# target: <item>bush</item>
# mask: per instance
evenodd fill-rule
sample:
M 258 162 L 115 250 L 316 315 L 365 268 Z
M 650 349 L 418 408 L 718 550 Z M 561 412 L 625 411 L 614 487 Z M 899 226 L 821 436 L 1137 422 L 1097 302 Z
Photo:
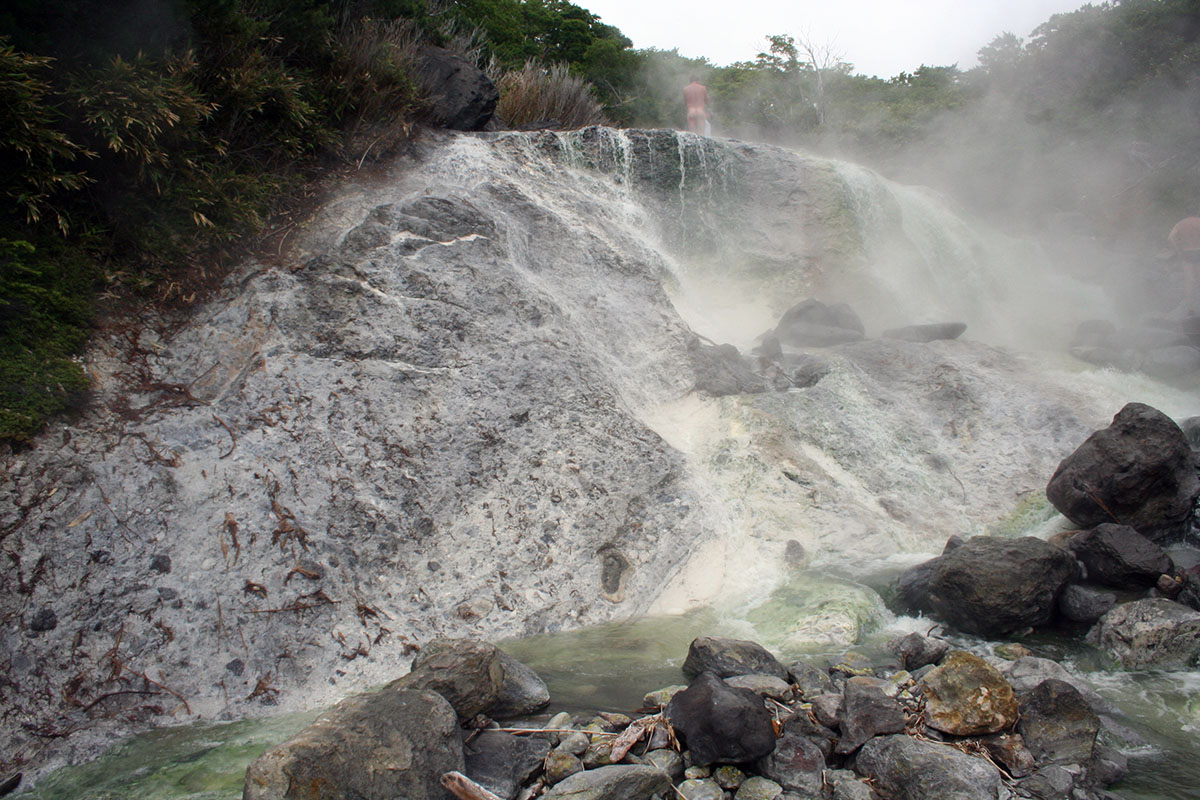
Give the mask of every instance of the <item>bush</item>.
M 543 124 L 565 129 L 573 129 L 608 123 L 601 104 L 593 97 L 591 85 L 581 78 L 571 74 L 564 63 L 545 68 L 528 61 L 523 68 L 506 72 L 493 79 L 501 93 L 496 113 L 508 126 L 516 128 Z

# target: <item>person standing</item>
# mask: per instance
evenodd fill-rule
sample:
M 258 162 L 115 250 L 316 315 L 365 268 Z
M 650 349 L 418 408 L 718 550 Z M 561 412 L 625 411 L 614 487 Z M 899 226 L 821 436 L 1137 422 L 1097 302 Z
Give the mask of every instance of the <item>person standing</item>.
M 1190 216 L 1178 222 L 1172 229 L 1168 236 L 1168 241 L 1181 265 L 1184 279 L 1184 314 L 1189 316 L 1200 314 L 1200 309 L 1196 306 L 1198 282 L 1200 282 L 1200 216 Z
M 683 90 L 685 103 L 687 108 L 687 125 L 690 132 L 707 135 L 709 130 L 708 123 L 709 118 L 708 105 L 708 99 L 706 86 L 700 83 L 698 77 L 693 76 L 690 83 Z

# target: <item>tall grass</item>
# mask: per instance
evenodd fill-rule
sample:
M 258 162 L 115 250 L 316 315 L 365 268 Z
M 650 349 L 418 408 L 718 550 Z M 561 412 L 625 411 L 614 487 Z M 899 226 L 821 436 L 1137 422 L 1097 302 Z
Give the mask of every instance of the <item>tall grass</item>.
M 500 99 L 495 113 L 511 128 L 544 127 L 571 129 L 608 123 L 602 107 L 593 95 L 591 84 L 570 72 L 565 63 L 544 67 L 528 61 L 521 69 L 494 74 L 498 71 L 493 64 L 489 71 L 500 92 Z

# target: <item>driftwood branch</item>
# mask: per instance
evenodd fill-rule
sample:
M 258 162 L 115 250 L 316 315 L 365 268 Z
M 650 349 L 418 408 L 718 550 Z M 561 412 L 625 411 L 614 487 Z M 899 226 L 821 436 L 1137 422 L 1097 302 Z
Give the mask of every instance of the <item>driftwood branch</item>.
M 440 780 L 442 786 L 460 800 L 501 800 L 498 796 L 471 780 L 461 773 L 456 771 L 444 773 Z

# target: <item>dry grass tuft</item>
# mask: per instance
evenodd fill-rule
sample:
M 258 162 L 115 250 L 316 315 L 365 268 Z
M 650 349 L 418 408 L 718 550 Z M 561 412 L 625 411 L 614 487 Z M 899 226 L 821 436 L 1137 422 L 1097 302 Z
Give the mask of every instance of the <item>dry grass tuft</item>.
M 523 68 L 502 73 L 497 77 L 494 69 L 489 70 L 500 92 L 500 99 L 496 113 L 511 128 L 540 127 L 563 129 L 574 129 L 595 125 L 609 124 L 601 105 L 593 95 L 591 85 L 583 79 L 570 73 L 566 65 L 560 64 L 545 68 L 528 61 Z

